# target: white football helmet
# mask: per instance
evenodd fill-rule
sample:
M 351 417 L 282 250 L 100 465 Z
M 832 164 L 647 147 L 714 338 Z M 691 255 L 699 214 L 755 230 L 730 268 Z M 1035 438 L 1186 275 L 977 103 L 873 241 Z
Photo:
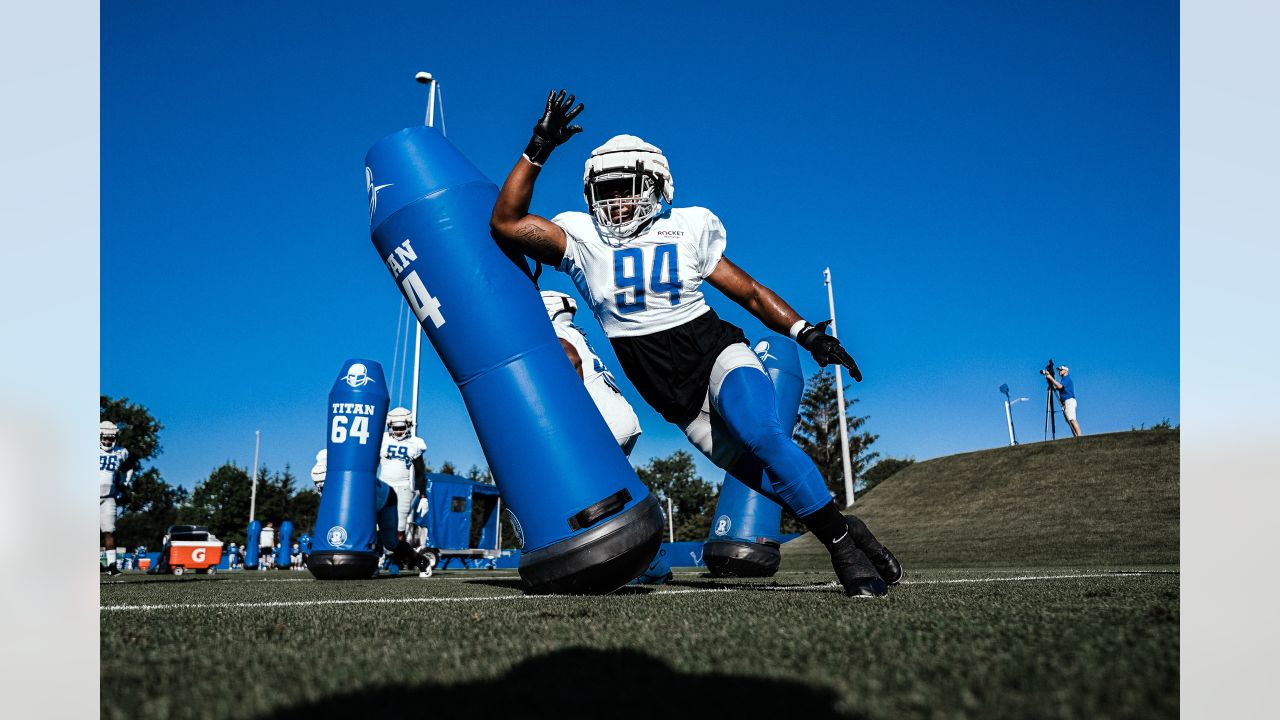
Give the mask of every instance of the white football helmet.
M 114 448 L 117 438 L 119 430 L 115 424 L 109 421 L 102 421 L 100 424 L 100 446 L 102 450 L 108 451 Z
M 397 407 L 388 412 L 387 419 L 387 431 L 395 440 L 402 440 L 410 436 L 411 429 L 413 425 L 411 411 L 403 407 Z
M 671 204 L 674 194 L 674 184 L 667 160 L 659 148 L 633 135 L 617 135 L 593 151 L 586 162 L 584 173 L 584 196 L 601 234 L 621 242 L 630 237 L 661 212 L 661 201 Z
M 320 450 L 316 456 L 316 463 L 311 470 L 311 477 L 318 490 L 322 491 L 325 481 L 327 473 L 327 448 Z
M 577 310 L 577 305 L 575 300 L 569 295 L 555 291 L 542 291 L 541 294 L 546 310 L 550 319 L 554 322 L 558 316 L 567 313 L 571 322 Z

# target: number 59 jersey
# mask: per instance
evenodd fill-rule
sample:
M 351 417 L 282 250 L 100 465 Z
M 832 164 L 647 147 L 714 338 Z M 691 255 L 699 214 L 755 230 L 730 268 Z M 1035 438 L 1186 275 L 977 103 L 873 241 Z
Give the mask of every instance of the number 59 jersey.
M 570 276 L 609 338 L 647 335 L 685 324 L 710 310 L 699 288 L 705 277 L 714 270 L 726 248 L 726 234 L 718 218 L 704 207 L 668 208 L 643 231 L 620 246 L 612 245 L 600 235 L 591 216 L 581 212 L 568 212 L 557 215 L 552 221 L 566 232 L 566 251 L 558 269 Z
M 384 432 L 378 476 L 381 481 L 390 485 L 403 487 L 412 484 L 414 477 L 413 462 L 425 453 L 427 446 L 422 437 L 410 436 L 400 440 L 395 439 L 388 433 Z

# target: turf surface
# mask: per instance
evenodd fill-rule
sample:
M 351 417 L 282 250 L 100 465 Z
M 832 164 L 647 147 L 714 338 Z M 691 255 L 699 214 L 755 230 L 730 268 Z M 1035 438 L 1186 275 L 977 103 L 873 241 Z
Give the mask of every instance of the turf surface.
M 606 598 L 525 596 L 511 571 L 442 573 L 436 576 L 320 584 L 302 572 L 240 573 L 181 578 L 128 575 L 101 585 L 102 715 L 107 718 L 388 717 L 674 717 L 895 718 L 910 717 L 1172 717 L 1178 713 L 1178 575 L 1171 566 L 1124 574 L 1113 568 L 915 571 L 885 600 L 849 600 L 832 586 L 830 572 L 785 572 L 765 581 L 719 581 L 686 571 L 664 587 L 628 589 Z

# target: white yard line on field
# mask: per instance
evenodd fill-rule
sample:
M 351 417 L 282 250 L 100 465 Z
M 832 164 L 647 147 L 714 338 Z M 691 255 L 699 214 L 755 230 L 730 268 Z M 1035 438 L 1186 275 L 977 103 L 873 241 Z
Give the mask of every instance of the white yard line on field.
M 206 609 L 230 609 L 372 604 L 419 604 L 503 601 L 532 601 L 561 598 L 567 596 L 544 595 L 508 595 L 500 596 L 339 599 L 313 600 L 209 603 L 189 603 L 134 605 L 100 605 L 100 611 L 106 612 Z M 1024 582 L 1075 579 L 1148 577 L 1170 573 L 1128 572 L 1059 575 L 1021 576 L 995 578 L 976 578 L 933 580 L 906 580 L 903 585 L 963 584 L 1002 582 Z M 804 592 L 833 590 L 840 586 L 835 581 L 808 585 L 780 586 L 753 585 L 710 588 L 668 588 L 645 593 L 647 597 L 683 594 L 751 592 Z

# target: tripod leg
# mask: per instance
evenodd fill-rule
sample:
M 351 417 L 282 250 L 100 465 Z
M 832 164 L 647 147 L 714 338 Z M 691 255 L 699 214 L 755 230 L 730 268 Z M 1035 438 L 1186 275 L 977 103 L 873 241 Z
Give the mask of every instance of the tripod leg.
M 1051 424 L 1052 439 L 1056 440 L 1056 413 L 1053 409 L 1053 397 L 1054 393 L 1051 387 L 1048 394 L 1049 396 L 1049 408 Z

